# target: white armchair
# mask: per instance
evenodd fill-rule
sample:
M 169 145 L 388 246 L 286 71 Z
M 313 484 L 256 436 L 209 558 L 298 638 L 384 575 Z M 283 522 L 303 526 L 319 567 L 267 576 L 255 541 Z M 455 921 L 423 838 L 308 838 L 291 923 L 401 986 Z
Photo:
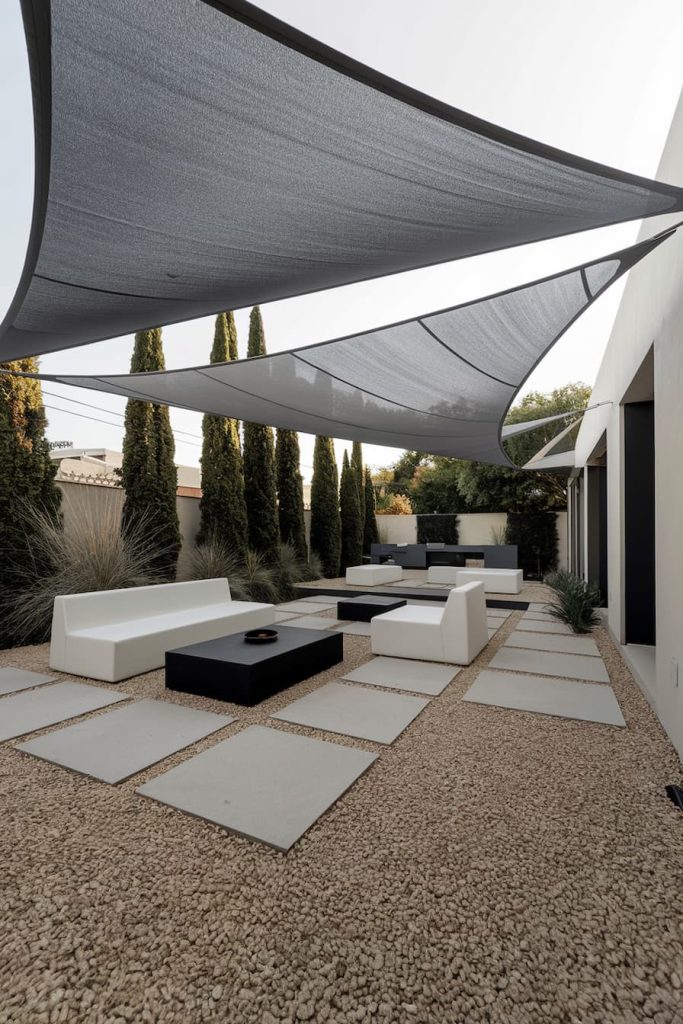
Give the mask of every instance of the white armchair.
M 375 616 L 371 621 L 371 645 L 375 655 L 468 665 L 488 643 L 488 633 L 484 586 L 482 582 L 472 582 L 451 591 L 443 609 L 417 603 Z

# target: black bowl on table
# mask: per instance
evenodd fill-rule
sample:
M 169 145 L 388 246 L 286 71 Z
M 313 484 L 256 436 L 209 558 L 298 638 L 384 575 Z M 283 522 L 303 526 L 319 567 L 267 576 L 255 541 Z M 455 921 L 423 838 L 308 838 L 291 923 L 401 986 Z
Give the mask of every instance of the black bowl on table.
M 268 643 L 276 641 L 278 637 L 278 633 L 277 630 L 262 627 L 244 632 L 244 640 L 248 643 Z

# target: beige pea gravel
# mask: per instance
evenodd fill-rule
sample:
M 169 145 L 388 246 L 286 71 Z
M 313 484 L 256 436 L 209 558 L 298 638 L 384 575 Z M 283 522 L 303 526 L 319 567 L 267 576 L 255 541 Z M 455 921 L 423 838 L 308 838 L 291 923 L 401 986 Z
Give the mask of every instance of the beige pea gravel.
M 265 723 L 273 711 L 365 662 L 370 655 L 368 638 L 345 636 L 345 663 L 252 709 L 164 691 L 162 671 L 119 684 L 127 692 L 237 716 L 235 724 L 118 786 L 108 786 L 32 758 L 3 743 L 0 750 L 0 1024 L 112 1024 L 119 1020 L 145 1024 L 254 1024 L 376 1021 L 388 1024 L 675 1024 L 683 1019 L 683 909 L 683 817 L 665 797 L 664 786 L 682 776 L 674 751 L 604 630 L 594 632 L 628 725 L 622 729 L 463 703 L 462 696 L 520 619 L 514 612 L 474 664 L 464 669 L 389 748 L 336 736 L 335 741 L 379 753 L 378 760 L 286 856 L 135 795 L 137 785 L 252 723 Z M 46 671 L 47 647 L 0 652 L 0 664 Z M 268 726 L 326 739 L 326 734 L 270 720 Z

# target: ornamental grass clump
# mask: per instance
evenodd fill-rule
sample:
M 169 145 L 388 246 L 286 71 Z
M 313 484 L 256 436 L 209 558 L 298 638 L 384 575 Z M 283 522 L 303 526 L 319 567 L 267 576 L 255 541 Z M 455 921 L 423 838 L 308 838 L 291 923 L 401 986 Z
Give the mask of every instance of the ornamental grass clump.
M 557 571 L 547 575 L 544 582 L 554 591 L 554 600 L 547 605 L 548 613 L 570 626 L 574 633 L 588 633 L 600 621 L 595 609 L 600 605 L 600 593 L 598 587 L 567 571 Z
M 26 532 L 28 553 L 22 562 L 13 566 L 13 585 L 4 602 L 8 628 L 16 644 L 41 643 L 49 640 L 54 600 L 56 596 L 126 588 L 163 582 L 157 567 L 163 554 L 151 524 L 144 518 L 139 518 L 123 533 L 120 526 L 120 491 L 101 489 L 96 504 L 77 497 L 69 498 L 65 525 L 50 513 L 26 506 L 18 517 Z

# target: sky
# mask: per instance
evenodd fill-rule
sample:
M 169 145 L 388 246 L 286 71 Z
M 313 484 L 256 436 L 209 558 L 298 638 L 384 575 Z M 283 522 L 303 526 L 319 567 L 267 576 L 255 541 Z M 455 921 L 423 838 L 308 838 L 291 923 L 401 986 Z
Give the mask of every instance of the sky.
M 357 59 L 442 101 L 534 139 L 635 174 L 654 178 L 682 84 L 683 4 L 680 0 L 481 0 L 362 0 L 261 0 L 260 7 Z M 630 223 L 265 305 L 262 309 L 269 353 L 349 334 L 459 303 L 545 276 L 633 243 L 640 224 Z M 4 0 L 0 8 L 0 136 L 5 144 L 0 166 L 0 321 L 10 302 L 23 265 L 31 214 L 33 162 L 32 114 L 26 52 L 18 0 Z M 572 327 L 530 377 L 521 394 L 531 390 L 549 391 L 571 381 L 594 382 L 623 288 L 623 281 L 609 290 Z M 69 440 L 77 447 L 121 449 L 124 399 L 51 384 L 45 387 L 50 440 Z M 119 373 L 129 371 L 132 336 L 43 356 L 40 369 L 48 373 Z M 163 327 L 167 368 L 208 363 L 214 317 Z M 172 409 L 178 463 L 197 466 L 201 450 L 201 415 Z M 372 468 L 389 464 L 401 454 L 395 449 L 364 445 L 365 460 Z M 310 480 L 313 437 L 300 435 L 304 479 Z M 236 313 L 241 356 L 246 354 L 248 309 Z M 337 442 L 340 456 L 350 442 Z M 74 404 L 66 398 L 92 404 L 93 408 Z

